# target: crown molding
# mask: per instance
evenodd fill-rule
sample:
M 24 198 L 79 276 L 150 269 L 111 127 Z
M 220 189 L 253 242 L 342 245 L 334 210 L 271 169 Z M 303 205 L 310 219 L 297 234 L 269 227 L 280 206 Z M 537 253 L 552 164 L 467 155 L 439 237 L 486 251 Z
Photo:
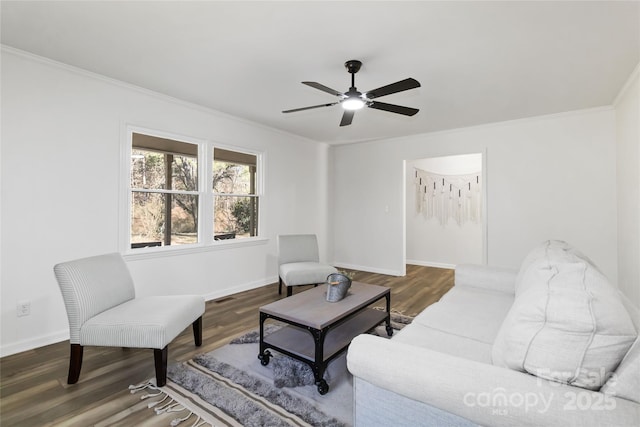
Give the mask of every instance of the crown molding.
M 283 135 L 314 144 L 326 145 L 326 143 L 314 140 L 282 130 L 216 110 L 212 108 L 177 98 L 152 90 L 148 89 L 81 68 L 48 58 L 26 51 L 2 44 L 0 44 L 0 50 L 3 54 L 7 53 L 49 66 L 64 70 L 78 75 L 94 79 L 115 86 L 142 94 L 163 101 L 204 113 L 212 115 L 219 118 L 239 123 L 243 125 L 261 129 L 266 131 Z

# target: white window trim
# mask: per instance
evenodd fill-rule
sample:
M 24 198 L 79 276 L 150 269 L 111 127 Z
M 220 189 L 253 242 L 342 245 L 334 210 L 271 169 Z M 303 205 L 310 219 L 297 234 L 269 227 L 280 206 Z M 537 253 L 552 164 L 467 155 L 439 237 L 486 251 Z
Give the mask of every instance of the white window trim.
M 265 237 L 264 192 L 264 178 L 265 152 L 219 143 L 213 140 L 199 139 L 182 135 L 126 124 L 123 128 L 121 140 L 120 191 L 119 220 L 119 238 L 118 246 L 125 259 L 131 260 L 152 258 L 222 250 L 266 244 L 270 240 Z M 131 223 L 131 211 L 130 162 L 132 151 L 132 133 L 144 134 L 161 138 L 171 139 L 198 145 L 198 191 L 145 190 L 145 192 L 192 194 L 197 194 L 200 198 L 198 217 L 198 232 L 199 242 L 193 244 L 132 249 L 130 241 Z M 213 220 L 214 216 L 213 207 L 214 198 L 217 194 L 209 187 L 213 177 L 213 148 L 217 148 L 250 154 L 257 156 L 257 179 L 256 194 L 251 196 L 260 199 L 260 208 L 258 212 L 258 236 L 239 239 L 219 240 L 214 240 Z M 207 159 L 205 165 L 200 164 L 200 159 Z

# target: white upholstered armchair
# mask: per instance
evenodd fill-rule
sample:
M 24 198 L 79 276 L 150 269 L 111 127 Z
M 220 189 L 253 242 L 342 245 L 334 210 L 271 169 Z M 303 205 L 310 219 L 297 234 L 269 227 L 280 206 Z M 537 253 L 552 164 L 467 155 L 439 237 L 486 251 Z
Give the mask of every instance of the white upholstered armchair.
M 279 284 L 279 294 L 282 294 L 282 285 L 284 284 L 287 289 L 287 296 L 292 296 L 292 286 L 316 284 L 324 283 L 328 275 L 337 272 L 337 269 L 332 266 L 325 264 L 319 262 L 319 253 L 316 234 L 293 234 L 291 235 L 278 235 L 278 242 Z
M 54 268 L 55 275 L 61 290 L 68 316 L 70 332 L 70 361 L 68 383 L 73 384 L 79 380 L 84 346 L 102 346 L 132 348 L 153 348 L 157 386 L 165 386 L 167 373 L 168 344 L 188 326 L 192 324 L 196 346 L 200 346 L 202 341 L 202 318 L 205 308 L 204 298 L 196 295 L 135 297 L 134 284 L 126 264 L 119 253 L 111 253 L 57 264 Z

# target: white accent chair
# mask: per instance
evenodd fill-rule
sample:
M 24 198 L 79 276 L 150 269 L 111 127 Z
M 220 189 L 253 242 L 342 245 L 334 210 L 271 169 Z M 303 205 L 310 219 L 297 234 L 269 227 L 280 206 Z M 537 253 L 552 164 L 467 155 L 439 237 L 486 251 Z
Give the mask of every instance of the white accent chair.
M 188 326 L 192 324 L 196 347 L 202 344 L 202 318 L 205 308 L 204 297 L 192 295 L 135 297 L 134 282 L 120 253 L 111 253 L 57 264 L 54 268 L 55 275 L 61 290 L 68 316 L 70 332 L 70 361 L 68 379 L 68 384 L 74 384 L 78 381 L 81 369 L 84 346 L 100 346 L 134 348 L 154 348 L 155 373 L 157 386 L 166 385 L 168 352 L 168 344 Z
M 287 297 L 292 295 L 292 290 L 293 286 L 307 285 L 316 285 L 325 282 L 328 275 L 336 273 L 337 269 L 332 266 L 325 264 L 319 262 L 319 253 L 316 234 L 296 234 L 294 235 L 278 235 L 279 290 L 279 294 L 282 294 L 282 286 L 285 285 L 287 289 Z

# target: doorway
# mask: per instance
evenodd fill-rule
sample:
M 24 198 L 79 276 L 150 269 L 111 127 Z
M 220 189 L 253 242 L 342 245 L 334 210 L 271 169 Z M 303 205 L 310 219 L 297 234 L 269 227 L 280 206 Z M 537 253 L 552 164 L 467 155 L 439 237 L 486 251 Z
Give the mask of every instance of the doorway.
M 405 263 L 410 264 L 446 268 L 452 268 L 457 264 L 467 263 L 478 264 L 486 264 L 486 193 L 484 159 L 483 153 L 466 154 L 407 160 L 405 170 L 406 177 L 405 212 Z

